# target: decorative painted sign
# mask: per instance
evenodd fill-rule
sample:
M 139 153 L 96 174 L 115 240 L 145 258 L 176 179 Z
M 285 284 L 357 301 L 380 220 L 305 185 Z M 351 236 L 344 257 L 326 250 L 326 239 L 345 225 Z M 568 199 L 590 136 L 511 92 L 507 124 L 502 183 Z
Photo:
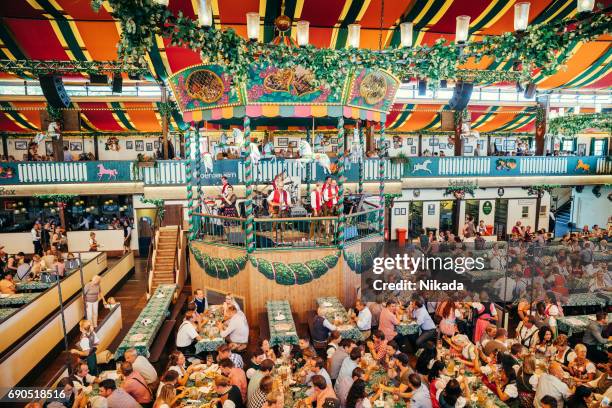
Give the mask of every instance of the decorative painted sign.
M 489 201 L 485 201 L 483 204 L 483 212 L 485 215 L 489 215 L 492 211 L 492 203 Z
M 216 65 L 196 65 L 184 69 L 171 76 L 168 81 L 181 111 L 186 112 L 217 107 L 232 106 L 236 106 L 242 104 L 237 87 L 233 86 L 231 79 L 224 71 L 223 67 Z
M 317 81 L 315 75 L 309 70 L 297 65 L 297 67 L 281 69 L 274 67 L 267 67 L 263 69 L 251 69 L 246 89 L 247 103 L 252 104 L 309 104 L 341 104 L 341 96 L 339 92 L 333 92 L 327 84 Z
M 400 82 L 396 77 L 384 71 L 367 69 L 361 69 L 353 78 L 350 85 L 348 97 L 346 104 L 348 106 L 383 112 L 388 112 L 393 104 Z

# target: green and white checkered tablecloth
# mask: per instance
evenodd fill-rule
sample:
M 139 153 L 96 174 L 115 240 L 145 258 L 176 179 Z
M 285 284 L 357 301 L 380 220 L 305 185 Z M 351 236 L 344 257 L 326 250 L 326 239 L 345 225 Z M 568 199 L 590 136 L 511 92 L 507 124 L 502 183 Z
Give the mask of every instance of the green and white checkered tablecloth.
M 19 282 L 15 284 L 16 288 L 18 292 L 31 291 L 42 291 L 47 289 L 57 284 L 54 282 L 50 283 L 50 282 L 31 281 L 29 282 Z
M 594 293 L 576 293 L 574 294 L 570 294 L 566 303 L 564 303 L 561 305 L 565 307 L 588 306 L 597 306 L 606 307 L 607 301 L 603 298 Z
M 324 315 L 331 323 L 337 326 L 342 338 L 347 338 L 355 340 L 364 340 L 361 331 L 349 320 L 347 311 L 337 297 L 322 297 L 317 299 L 318 306 L 324 309 Z M 340 320 L 341 324 L 336 324 L 336 320 Z
M 216 326 L 217 322 L 223 322 L 223 309 L 222 305 L 213 305 L 207 311 L 207 316 L 209 319 L 208 323 L 203 328 L 200 335 L 204 338 L 196 343 L 195 348 L 197 354 L 215 351 L 221 345 L 226 343 L 224 338 L 220 336 L 220 332 Z
M 135 348 L 139 354 L 149 358 L 149 349 L 168 314 L 168 309 L 171 303 L 176 289 L 176 285 L 172 284 L 159 285 L 115 352 L 115 359 L 119 359 L 128 348 Z
M 6 318 L 14 313 L 19 309 L 16 308 L 0 308 L 0 320 L 2 320 Z
M 590 320 L 595 320 L 595 315 L 579 315 L 575 316 L 566 316 L 557 318 L 557 324 L 559 331 L 565 333 L 569 336 L 577 333 L 581 333 L 585 331 L 588 325 Z M 612 320 L 612 313 L 608 313 L 608 321 Z
M 268 301 L 266 305 L 270 332 L 270 345 L 272 346 L 286 344 L 298 344 L 299 340 L 296 329 L 295 323 L 293 319 L 289 302 L 285 300 L 280 301 Z
M 19 306 L 27 304 L 40 295 L 40 293 L 17 293 L 15 294 L 11 294 L 7 296 L 0 297 L 0 306 Z

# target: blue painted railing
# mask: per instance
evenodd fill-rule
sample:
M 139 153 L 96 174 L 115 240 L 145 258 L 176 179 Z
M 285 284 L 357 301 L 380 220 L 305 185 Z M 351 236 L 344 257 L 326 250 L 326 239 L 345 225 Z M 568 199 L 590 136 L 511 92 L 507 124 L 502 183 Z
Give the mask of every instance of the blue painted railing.
M 531 157 L 515 156 L 513 157 L 411 157 L 407 163 L 400 163 L 385 159 L 385 168 L 386 180 L 392 181 L 405 178 L 440 177 L 567 176 L 598 175 L 612 175 L 612 159 L 598 156 L 578 157 Z M 72 162 L 16 162 L 0 163 L 0 185 L 76 183 L 142 182 L 146 185 L 178 185 L 185 184 L 186 176 L 186 161 L 182 160 L 157 161 L 153 167 L 140 167 L 134 162 L 126 161 Z M 298 178 L 304 183 L 306 180 L 306 167 L 310 166 L 311 181 L 323 181 L 328 174 L 320 165 L 313 163 L 303 164 L 296 160 L 280 160 L 261 160 L 254 170 L 255 183 L 270 183 L 275 176 L 284 171 L 288 176 Z M 200 176 L 204 185 L 218 185 L 221 176 L 225 175 L 233 185 L 244 184 L 244 162 L 240 160 L 222 160 L 214 162 L 212 171 L 205 172 Z M 365 159 L 364 164 L 364 176 L 366 182 L 378 181 L 378 159 Z M 357 182 L 359 175 L 359 164 L 346 162 L 345 173 L 348 182 Z

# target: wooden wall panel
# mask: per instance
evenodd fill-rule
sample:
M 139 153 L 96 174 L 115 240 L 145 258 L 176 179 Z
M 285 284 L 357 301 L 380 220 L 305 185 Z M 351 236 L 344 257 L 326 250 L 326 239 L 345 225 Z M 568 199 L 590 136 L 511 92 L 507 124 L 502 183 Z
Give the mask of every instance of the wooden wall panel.
M 257 321 L 259 313 L 265 311 L 265 305 L 268 300 L 289 300 L 293 312 L 298 314 L 300 320 L 305 320 L 306 312 L 316 308 L 316 298 L 323 296 L 335 296 L 341 299 L 346 297 L 345 293 L 355 291 L 353 284 L 359 280 L 353 272 L 349 270 L 353 276 L 348 276 L 343 270 L 344 261 L 340 259 L 337 265 L 320 278 L 304 285 L 284 286 L 268 279 L 248 262 L 244 270 L 234 277 L 225 280 L 221 280 L 208 276 L 197 263 L 191 254 L 190 270 L 192 286 L 194 290 L 198 288 L 211 288 L 232 293 L 245 298 L 247 306 L 247 316 L 252 326 Z M 282 251 L 257 251 L 256 256 L 264 259 L 287 263 L 298 262 L 321 258 L 335 253 L 337 249 L 320 249 L 316 250 Z M 243 255 L 245 251 L 236 249 L 211 245 L 203 243 L 193 243 L 199 249 L 210 256 L 225 258 L 235 258 Z M 351 290 L 345 289 L 345 285 L 351 285 Z

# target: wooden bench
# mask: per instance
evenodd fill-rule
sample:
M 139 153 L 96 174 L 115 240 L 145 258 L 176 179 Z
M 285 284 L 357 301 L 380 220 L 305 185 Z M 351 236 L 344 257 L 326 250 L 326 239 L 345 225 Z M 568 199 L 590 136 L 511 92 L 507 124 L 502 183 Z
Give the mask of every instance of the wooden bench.
M 170 337 L 174 331 L 174 329 L 176 322 L 175 320 L 166 320 L 158 332 L 157 336 L 155 340 L 150 349 L 150 353 L 149 360 L 152 363 L 158 362 L 162 354 Z
M 187 294 L 183 293 L 181 293 L 178 297 L 175 303 L 172 308 L 169 320 L 177 320 L 179 315 L 182 311 L 186 303 L 188 298 Z

